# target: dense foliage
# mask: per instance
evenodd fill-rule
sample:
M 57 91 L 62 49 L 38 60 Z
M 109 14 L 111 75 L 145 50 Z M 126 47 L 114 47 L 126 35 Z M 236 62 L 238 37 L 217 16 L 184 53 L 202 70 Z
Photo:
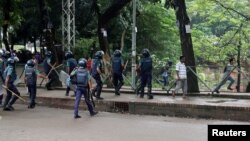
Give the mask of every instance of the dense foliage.
M 228 58 L 232 56 L 236 57 L 238 46 L 241 45 L 241 61 L 246 63 L 249 56 L 249 16 L 249 0 L 186 0 L 188 14 L 191 20 L 192 32 L 192 37 L 196 61 L 199 64 L 211 64 L 225 62 Z M 174 3 L 174 0 L 138 0 L 137 11 L 137 52 L 139 53 L 144 48 L 149 48 L 157 61 L 157 65 L 162 64 L 168 60 L 176 61 L 181 53 L 179 34 L 174 10 L 168 6 Z M 24 44 L 28 41 L 38 39 L 41 34 L 41 26 L 38 1 L 16 0 L 12 0 L 8 8 L 4 7 L 6 4 L 6 0 L 1 0 L 0 5 L 0 23 L 2 26 L 8 22 L 9 42 L 16 44 Z M 106 0 L 76 0 L 76 14 L 77 44 L 75 50 L 79 56 L 81 51 L 85 57 L 90 52 L 85 50 L 90 50 L 95 41 L 97 50 L 99 46 L 97 29 L 98 25 L 98 14 L 104 14 L 111 6 L 116 4 L 115 0 L 114 1 Z M 106 26 L 108 33 L 109 51 L 111 54 L 113 50 L 122 46 L 126 56 L 129 58 L 131 51 L 131 35 L 132 13 L 132 3 L 128 2 L 119 12 L 120 13 L 107 22 Z M 47 0 L 46 5 L 52 22 L 55 29 L 55 43 L 61 43 L 61 23 L 60 19 L 61 13 L 61 3 L 56 0 Z M 8 10 L 10 17 L 7 22 L 5 18 L 6 10 Z M 95 7 L 95 1 L 98 8 Z

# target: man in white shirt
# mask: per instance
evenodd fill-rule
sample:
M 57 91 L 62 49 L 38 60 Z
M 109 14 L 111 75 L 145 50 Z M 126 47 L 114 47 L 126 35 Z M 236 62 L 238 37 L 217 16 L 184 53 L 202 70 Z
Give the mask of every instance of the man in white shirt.
M 177 76 L 176 87 L 172 94 L 173 94 L 173 97 L 175 97 L 175 93 L 177 93 L 179 89 L 183 88 L 182 89 L 183 93 L 183 98 L 186 98 L 187 90 L 187 76 L 185 62 L 185 58 L 184 56 L 180 56 L 180 63 L 179 61 L 176 65 L 176 72 Z

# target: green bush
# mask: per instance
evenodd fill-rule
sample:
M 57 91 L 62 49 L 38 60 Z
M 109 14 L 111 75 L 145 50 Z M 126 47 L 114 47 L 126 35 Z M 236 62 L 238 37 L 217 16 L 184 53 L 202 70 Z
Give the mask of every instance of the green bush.
M 88 39 L 84 38 L 79 38 L 81 39 L 76 40 L 76 44 L 74 50 L 73 49 L 73 54 L 74 54 L 76 59 L 82 58 L 83 57 L 87 59 L 87 58 L 90 54 L 90 50 L 93 45 L 93 42 L 96 40 L 92 38 Z

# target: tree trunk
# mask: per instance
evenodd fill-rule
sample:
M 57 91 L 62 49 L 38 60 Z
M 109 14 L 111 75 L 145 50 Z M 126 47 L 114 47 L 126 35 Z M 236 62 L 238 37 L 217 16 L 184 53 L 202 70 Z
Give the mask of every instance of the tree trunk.
M 33 43 L 34 45 L 34 53 L 36 54 L 37 53 L 36 44 L 36 39 L 37 39 L 35 35 L 34 37 Z
M 186 25 L 190 25 L 190 21 L 188 16 L 187 14 L 185 0 L 175 0 L 175 9 L 176 13 L 177 23 L 179 26 L 179 30 L 180 38 L 181 42 L 182 52 L 186 59 L 186 66 L 190 66 L 196 74 L 196 72 L 195 61 L 193 48 L 192 43 L 191 33 L 186 32 Z M 188 92 L 199 92 L 198 80 L 196 76 L 191 71 L 187 71 L 188 90 Z
M 54 46 L 54 32 L 52 22 L 50 20 L 48 8 L 46 6 L 46 0 L 38 0 L 39 9 L 40 13 L 40 20 L 41 18 L 40 25 L 40 41 L 42 41 L 43 42 L 39 42 L 48 48 L 46 49 L 49 50 L 53 53 L 54 57 L 52 57 L 52 63 L 53 65 L 55 61 L 56 62 L 58 63 L 58 55 L 55 47 Z M 54 83 L 51 85 L 58 86 L 62 86 L 61 82 L 59 80 L 59 76 L 56 75 L 56 79 Z
M 3 27 L 3 42 L 5 46 L 5 49 L 8 51 L 10 51 L 9 42 L 8 41 L 7 30 L 9 25 L 8 24 L 4 24 Z
M 118 0 L 114 2 L 113 3 L 103 14 L 101 13 L 99 7 L 97 3 L 97 0 L 95 0 L 94 3 L 96 12 L 98 15 L 98 36 L 100 45 L 100 49 L 104 51 L 104 52 L 109 54 L 108 41 L 107 37 L 105 38 L 104 39 L 102 31 L 101 29 L 103 28 L 105 29 L 110 20 L 117 16 L 118 15 L 120 10 L 130 2 L 132 0 Z
M 109 45 L 108 41 L 108 37 L 106 29 L 108 22 L 112 19 L 117 16 L 120 10 L 127 4 L 132 0 L 120 0 L 114 1 L 112 5 L 102 14 L 98 5 L 97 0 L 94 0 L 94 4 L 95 10 L 97 14 L 98 18 L 98 30 L 97 32 L 99 41 L 100 49 L 105 52 L 104 59 L 105 70 L 105 74 L 108 76 L 111 76 L 111 70 L 110 59 L 111 61 L 110 54 Z M 111 77 L 108 77 L 111 79 L 108 79 L 107 83 L 108 87 L 112 87 L 112 84 Z
M 3 42 L 5 46 L 5 49 L 9 51 L 10 51 L 10 49 L 8 39 L 7 33 L 8 31 L 7 32 L 10 23 L 10 19 L 11 5 L 11 1 L 9 0 L 4 0 L 3 5 L 3 12 L 2 12 L 4 17 L 3 22 L 2 29 L 3 27 Z
M 120 47 L 121 53 L 123 51 L 124 47 L 124 41 L 126 33 L 126 29 L 122 32 L 121 41 Z

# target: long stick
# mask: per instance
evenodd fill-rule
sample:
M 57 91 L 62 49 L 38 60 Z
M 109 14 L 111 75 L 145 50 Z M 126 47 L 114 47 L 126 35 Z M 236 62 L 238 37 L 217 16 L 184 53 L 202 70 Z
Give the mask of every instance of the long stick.
M 52 67 L 49 72 L 46 76 L 47 78 L 53 70 L 55 70 L 55 71 L 60 78 L 60 76 L 59 74 L 55 69 L 58 68 L 64 64 L 57 65 L 59 66 L 54 67 L 56 63 L 52 66 Z M 40 86 L 41 86 L 44 80 L 44 77 L 40 84 Z
M 25 102 L 27 101 L 20 96 L 15 93 L 11 90 L 9 89 L 4 85 L 2 85 L 2 87 L 9 91 L 13 94 L 24 102 Z
M 124 66 L 123 71 L 125 71 L 128 63 L 128 60 L 127 60 Z
M 93 107 L 95 107 L 95 103 L 93 97 L 92 92 L 89 87 L 88 85 L 88 95 L 93 105 Z
M 48 76 L 52 71 L 53 69 L 52 68 L 57 64 L 55 63 L 54 63 L 47 76 L 46 74 L 46 77 L 48 77 Z M 41 86 L 44 80 L 43 78 L 40 84 L 40 86 Z

